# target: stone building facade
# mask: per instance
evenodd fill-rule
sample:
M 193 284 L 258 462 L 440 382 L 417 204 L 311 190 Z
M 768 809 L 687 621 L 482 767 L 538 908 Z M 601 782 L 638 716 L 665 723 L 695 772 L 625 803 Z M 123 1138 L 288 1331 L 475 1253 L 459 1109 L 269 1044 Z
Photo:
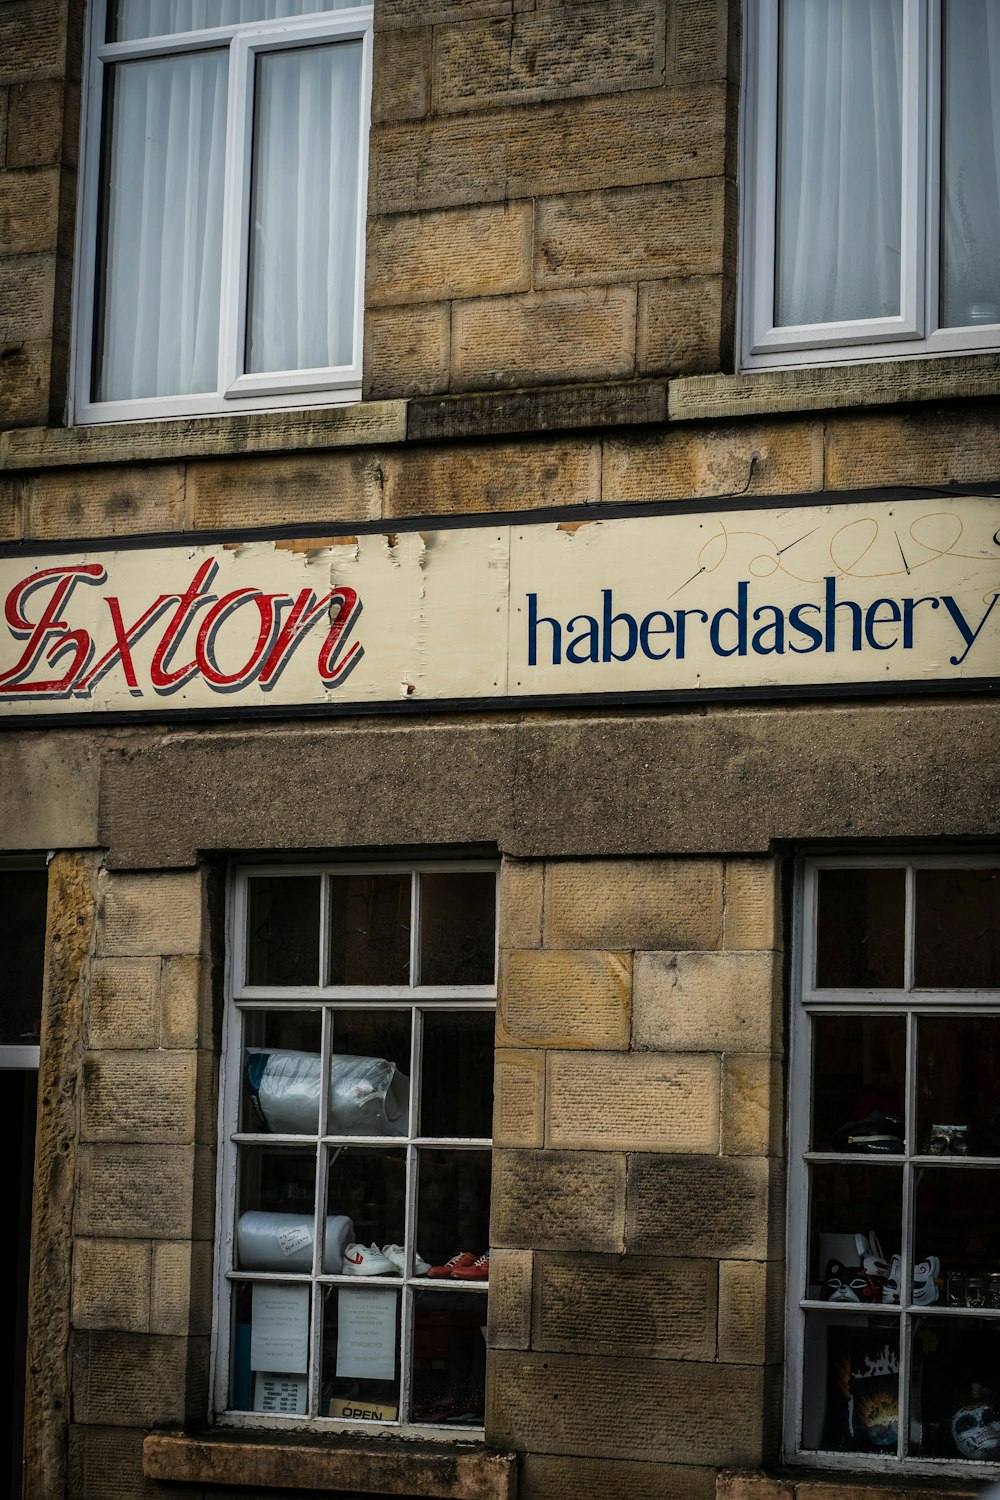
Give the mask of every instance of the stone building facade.
M 706 1500 L 757 1491 L 818 1500 L 906 1484 L 907 1465 L 782 1468 L 789 1021 L 795 990 L 799 864 L 809 854 L 977 859 L 1000 836 L 996 635 L 985 668 L 962 691 L 810 692 L 478 705 L 471 710 L 259 716 L 11 717 L 0 734 L 2 851 L 49 862 L 27 1349 L 24 1494 L 37 1500 L 344 1494 Z M 375 0 L 364 302 L 363 400 L 345 405 L 77 425 L 67 422 L 85 20 L 82 0 L 5 0 L 0 12 L 0 528 L 6 557 L 52 557 L 78 543 L 191 545 L 252 532 L 312 537 L 594 509 L 603 517 L 737 497 L 791 510 L 857 491 L 984 494 L 1000 475 L 1000 351 L 739 372 L 741 6 L 734 0 L 556 4 L 543 0 Z M 228 873 L 232 863 L 433 860 L 496 860 L 500 886 L 485 1442 L 212 1425 L 211 1364 L 220 1216 L 217 1186 Z M 946 1462 L 931 1484 L 968 1493 L 979 1479 Z

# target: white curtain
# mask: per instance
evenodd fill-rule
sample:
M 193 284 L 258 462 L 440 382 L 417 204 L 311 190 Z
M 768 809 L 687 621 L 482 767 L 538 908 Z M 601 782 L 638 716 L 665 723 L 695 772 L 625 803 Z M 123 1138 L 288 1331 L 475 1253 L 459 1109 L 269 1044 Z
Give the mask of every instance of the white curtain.
M 780 0 L 778 154 L 775 277 L 775 322 L 779 327 L 898 315 L 900 308 L 901 194 L 901 119 L 903 0 Z
M 357 0 L 118 0 L 117 4 L 109 8 L 108 40 L 129 40 L 222 26 L 250 23 L 329 11 L 353 4 Z
M 222 216 L 228 54 L 215 51 L 116 65 L 107 102 L 111 115 L 104 169 L 103 226 L 94 369 L 94 399 L 114 400 L 209 391 L 217 388 Z
M 1000 0 L 945 0 L 944 34 L 941 279 L 941 325 L 947 327 L 1000 323 Z
M 246 370 L 252 373 L 345 365 L 353 361 L 362 43 L 352 41 L 258 55 L 255 97 L 254 161 L 251 194 L 251 241 Z

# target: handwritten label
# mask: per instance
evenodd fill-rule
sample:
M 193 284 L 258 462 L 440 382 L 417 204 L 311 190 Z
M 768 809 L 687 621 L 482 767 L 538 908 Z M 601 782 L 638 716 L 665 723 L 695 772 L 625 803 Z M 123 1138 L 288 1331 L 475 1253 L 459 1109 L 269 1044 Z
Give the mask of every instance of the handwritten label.
M 305 1247 L 312 1246 L 312 1232 L 307 1226 L 297 1226 L 279 1232 L 277 1238 L 280 1248 L 286 1257 Z

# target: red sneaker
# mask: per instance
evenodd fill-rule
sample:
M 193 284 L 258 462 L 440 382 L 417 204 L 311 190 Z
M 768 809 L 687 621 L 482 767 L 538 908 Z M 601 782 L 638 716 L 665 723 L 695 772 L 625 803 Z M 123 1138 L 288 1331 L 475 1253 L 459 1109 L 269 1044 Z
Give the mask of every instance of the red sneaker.
M 477 1258 L 472 1252 L 462 1252 L 449 1259 L 445 1265 L 430 1267 L 426 1273 L 428 1278 L 437 1279 L 449 1279 L 455 1276 L 464 1277 L 466 1270 L 477 1263 Z
M 475 1260 L 472 1265 L 454 1271 L 452 1275 L 456 1278 L 477 1281 L 487 1281 L 489 1276 L 489 1251 Z

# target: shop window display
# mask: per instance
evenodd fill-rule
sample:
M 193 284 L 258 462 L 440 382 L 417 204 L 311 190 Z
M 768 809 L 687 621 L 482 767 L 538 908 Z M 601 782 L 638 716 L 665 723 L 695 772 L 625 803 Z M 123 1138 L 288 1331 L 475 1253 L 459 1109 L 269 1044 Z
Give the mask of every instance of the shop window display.
M 993 860 L 821 860 L 806 865 L 803 881 L 801 964 L 792 1016 L 789 1289 L 790 1324 L 785 1446 L 790 1458 L 846 1467 L 893 1463 L 932 1473 L 948 1468 L 986 1476 L 1000 1467 L 1000 866 Z
M 225 1035 L 224 1138 L 216 1403 L 224 1421 L 253 1424 L 289 1421 L 454 1431 L 482 1429 L 484 1412 L 496 945 L 496 870 L 477 864 L 458 866 L 241 870 L 234 881 L 231 961 Z

